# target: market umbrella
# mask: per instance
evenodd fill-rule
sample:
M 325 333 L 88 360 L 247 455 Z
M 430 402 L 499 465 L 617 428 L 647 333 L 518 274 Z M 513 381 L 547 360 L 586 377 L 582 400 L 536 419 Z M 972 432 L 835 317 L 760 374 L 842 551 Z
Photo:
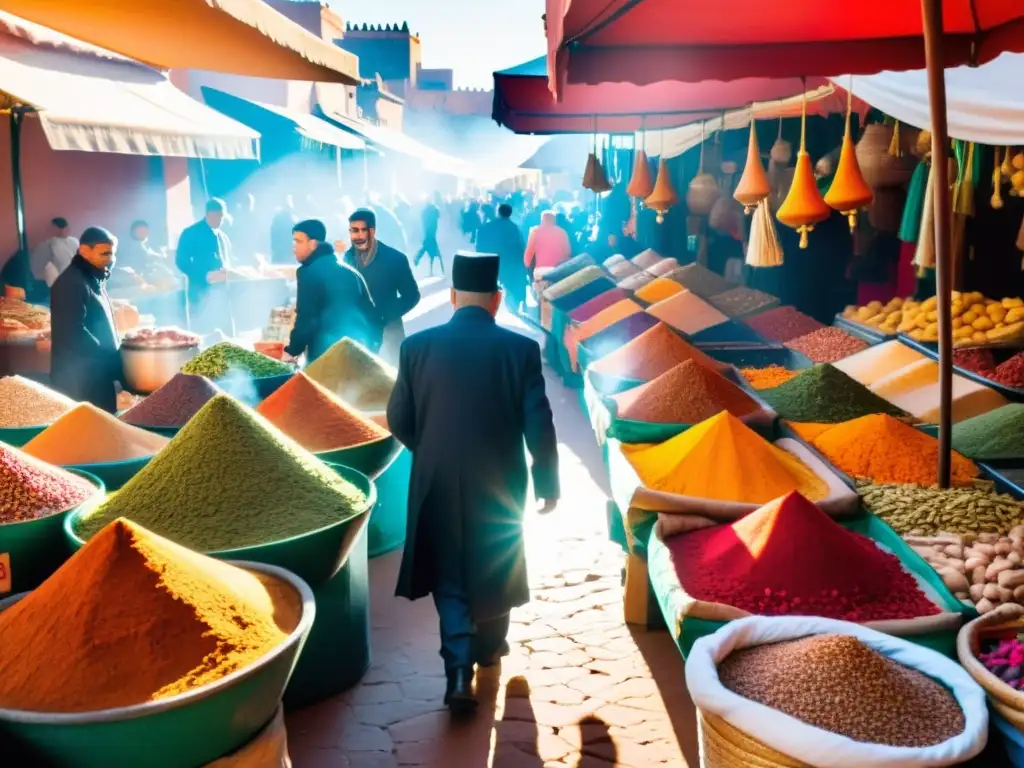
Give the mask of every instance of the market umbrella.
M 725 0 L 708 3 L 695 0 L 546 0 L 549 87 L 556 96 L 563 96 L 568 83 L 629 82 L 640 85 L 662 80 L 733 80 L 754 75 L 774 77 L 876 73 L 883 70 L 907 70 L 927 66 L 932 122 L 932 156 L 946 157 L 948 144 L 944 67 L 988 62 L 1005 51 L 1024 52 L 1024 4 L 1016 0 L 874 0 L 852 3 L 841 0 L 788 0 L 786 4 Z M 950 212 L 942 195 L 935 196 L 936 241 L 936 277 L 939 319 L 940 384 L 939 485 L 948 486 L 950 476 L 952 356 Z M 935 163 L 935 188 L 948 188 L 947 164 Z

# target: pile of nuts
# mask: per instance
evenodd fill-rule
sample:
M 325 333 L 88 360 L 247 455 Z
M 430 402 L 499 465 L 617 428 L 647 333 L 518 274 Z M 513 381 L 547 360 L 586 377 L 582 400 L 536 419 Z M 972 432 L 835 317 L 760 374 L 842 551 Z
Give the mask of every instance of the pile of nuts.
M 926 536 L 942 533 L 961 534 L 974 534 L 985 533 L 1005 535 L 1018 526 L 1024 525 L 1024 504 L 1008 495 L 995 493 L 991 481 L 976 481 L 974 487 L 943 489 L 911 485 L 859 483 L 858 489 L 863 505 L 901 535 Z

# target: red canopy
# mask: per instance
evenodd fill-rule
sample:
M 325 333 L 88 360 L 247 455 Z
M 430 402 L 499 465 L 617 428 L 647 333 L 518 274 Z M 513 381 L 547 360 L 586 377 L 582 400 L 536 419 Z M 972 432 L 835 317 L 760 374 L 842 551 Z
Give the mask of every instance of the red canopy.
M 548 75 L 554 93 L 569 83 L 629 82 L 641 85 L 667 80 L 690 82 L 737 79 L 752 76 L 783 78 L 803 75 L 832 76 L 924 68 L 925 64 L 920 0 L 760 0 L 547 0 Z M 945 67 L 989 61 L 1003 51 L 1024 52 L 1024 0 L 944 0 Z
M 696 83 L 660 82 L 639 86 L 628 83 L 604 83 L 596 85 L 572 85 L 567 87 L 560 102 L 554 100 L 548 88 L 545 57 L 494 73 L 494 98 L 492 116 L 495 121 L 517 133 L 553 134 L 586 133 L 629 134 L 640 130 L 669 128 L 719 117 L 725 112 L 746 107 L 753 103 L 787 98 L 829 84 L 825 78 L 809 78 L 805 84 L 798 76 L 780 79 L 746 78 L 730 82 L 700 82 Z

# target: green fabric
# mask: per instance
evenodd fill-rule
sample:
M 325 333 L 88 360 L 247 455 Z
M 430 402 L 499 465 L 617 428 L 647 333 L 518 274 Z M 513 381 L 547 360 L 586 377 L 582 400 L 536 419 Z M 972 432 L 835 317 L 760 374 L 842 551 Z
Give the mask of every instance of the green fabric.
M 697 640 L 718 630 L 728 622 L 716 621 L 684 616 L 681 609 L 689 599 L 679 583 L 669 550 L 653 530 L 649 537 L 647 549 L 651 586 L 663 618 L 684 658 Z M 939 597 L 942 607 L 949 612 L 962 614 L 966 622 L 976 617 L 977 613 L 955 598 L 935 571 L 918 555 L 882 520 L 869 513 L 850 520 L 842 521 L 844 527 L 873 539 L 898 557 L 906 569 L 928 584 Z M 952 658 L 956 657 L 956 629 L 909 636 L 902 638 Z
M 627 419 L 612 418 L 610 424 L 607 435 L 623 443 L 643 444 L 648 443 L 660 443 L 670 439 L 687 430 L 694 425 L 686 424 L 650 423 Z
M 918 239 L 923 213 L 929 168 L 927 163 L 921 161 L 915 169 L 910 181 L 904 210 L 898 236 L 901 241 L 908 243 L 916 243 Z

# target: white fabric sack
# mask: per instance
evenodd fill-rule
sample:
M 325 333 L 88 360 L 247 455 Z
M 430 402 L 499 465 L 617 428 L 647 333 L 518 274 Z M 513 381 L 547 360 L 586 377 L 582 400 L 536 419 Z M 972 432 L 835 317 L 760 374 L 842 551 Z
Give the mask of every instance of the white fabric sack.
M 754 739 L 794 759 L 819 768 L 918 768 L 956 765 L 978 755 L 986 746 L 988 734 L 988 712 L 984 690 L 956 662 L 936 652 L 895 637 L 848 622 L 814 617 L 753 617 L 731 622 L 713 634 L 699 639 L 694 645 L 686 662 L 686 679 L 694 705 L 702 711 L 719 717 Z M 725 688 L 718 679 L 717 666 L 733 651 L 748 647 L 826 633 L 842 634 L 855 637 L 882 654 L 907 667 L 915 669 L 943 683 L 954 695 L 965 714 L 965 728 L 962 733 L 939 744 L 923 748 L 897 747 L 859 742 L 812 726 L 781 712 L 739 696 Z

